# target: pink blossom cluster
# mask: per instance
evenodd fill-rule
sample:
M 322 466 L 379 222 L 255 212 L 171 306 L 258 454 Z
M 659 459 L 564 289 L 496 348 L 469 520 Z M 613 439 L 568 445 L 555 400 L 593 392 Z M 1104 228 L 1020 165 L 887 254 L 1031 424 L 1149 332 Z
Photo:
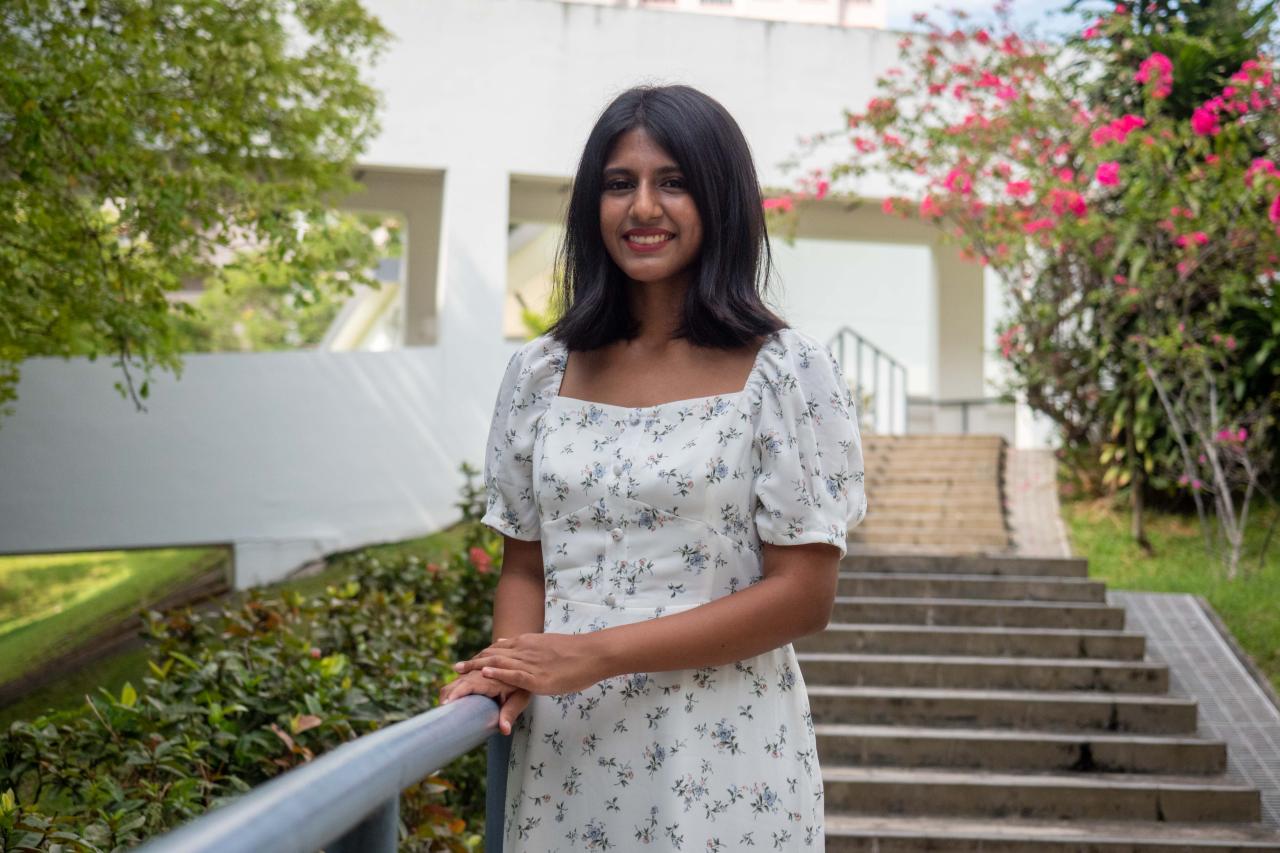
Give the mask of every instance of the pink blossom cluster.
M 1234 430 L 1227 428 L 1221 429 L 1216 435 L 1216 440 L 1223 443 L 1244 443 L 1247 439 L 1248 434 L 1244 426 Z
M 1178 483 L 1183 486 L 1190 485 L 1193 490 L 1198 490 L 1202 488 L 1203 484 L 1201 480 L 1197 478 L 1191 478 L 1186 474 L 1184 474 L 1179 477 Z
M 1213 343 L 1224 345 L 1227 350 L 1234 351 L 1237 345 L 1237 342 L 1233 335 L 1222 336 L 1221 334 L 1215 333 L 1212 337 Z
M 1173 68 L 1171 60 L 1161 52 L 1154 52 L 1144 60 L 1135 76 L 1136 81 L 1145 84 L 1154 79 L 1155 87 L 1152 94 L 1156 99 L 1162 99 L 1168 96 L 1172 90 Z
M 1144 118 L 1133 114 L 1128 114 L 1094 130 L 1091 135 L 1092 144 L 1096 148 L 1111 142 L 1123 143 L 1130 133 L 1144 126 L 1146 122 Z
M 1004 358 L 1008 359 L 1014 351 L 1020 349 L 1020 345 L 1014 340 L 1023 331 L 1023 327 L 1020 323 L 1009 328 L 998 336 L 997 343 Z
M 1180 247 L 1185 247 L 1192 243 L 1199 245 L 1205 245 L 1208 241 L 1208 237 L 1206 233 L 1202 231 L 1197 231 L 1187 234 L 1180 235 L 1175 239 L 1175 244 Z

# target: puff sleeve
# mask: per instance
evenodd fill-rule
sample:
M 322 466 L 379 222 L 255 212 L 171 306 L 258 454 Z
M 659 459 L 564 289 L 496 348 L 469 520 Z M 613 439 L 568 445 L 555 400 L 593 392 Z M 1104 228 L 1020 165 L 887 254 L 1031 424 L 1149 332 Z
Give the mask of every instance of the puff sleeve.
M 847 551 L 847 531 L 862 521 L 866 513 L 863 454 L 853 395 L 834 356 L 825 346 L 798 332 L 789 329 L 778 345 L 768 348 L 762 367 L 755 438 L 758 461 L 754 479 L 756 499 L 754 518 L 760 540 L 779 546 L 820 542 L 837 546 L 842 558 Z
M 497 393 L 486 443 L 483 476 L 486 493 L 486 511 L 480 522 L 511 537 L 527 541 L 535 541 L 541 538 L 540 521 L 533 480 L 533 445 L 539 419 L 551 397 L 557 392 L 560 366 L 545 335 L 527 343 L 514 353 L 508 362 Z

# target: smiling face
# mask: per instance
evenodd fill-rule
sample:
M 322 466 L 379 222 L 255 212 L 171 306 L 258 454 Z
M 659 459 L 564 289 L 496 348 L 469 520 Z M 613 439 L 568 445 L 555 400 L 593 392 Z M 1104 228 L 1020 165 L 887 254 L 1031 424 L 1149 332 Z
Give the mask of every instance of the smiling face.
M 605 164 L 600 205 L 601 234 L 609 254 L 624 273 L 633 281 L 652 282 L 672 279 L 690 266 L 698 256 L 702 240 L 701 220 L 683 172 L 667 152 L 656 144 L 644 128 L 633 128 L 618 137 Z

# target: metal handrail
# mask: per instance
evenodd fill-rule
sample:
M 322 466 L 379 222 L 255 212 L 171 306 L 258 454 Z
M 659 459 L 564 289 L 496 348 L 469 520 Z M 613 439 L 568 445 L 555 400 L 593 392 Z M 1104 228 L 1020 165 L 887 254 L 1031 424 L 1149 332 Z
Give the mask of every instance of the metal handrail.
M 400 792 L 479 744 L 488 741 L 488 773 L 486 799 L 486 850 L 500 853 L 507 758 L 511 737 L 498 732 L 498 704 L 493 698 L 472 694 L 343 744 L 259 786 L 228 803 L 140 846 L 137 853 L 312 853 L 322 848 L 328 853 L 395 853 L 398 837 Z
M 907 371 L 904 365 L 848 326 L 839 329 L 830 340 L 828 347 L 836 357 L 845 376 L 849 375 L 847 360 L 850 337 L 855 357 L 854 379 L 855 383 L 855 402 L 858 407 L 862 406 L 864 350 L 869 350 L 871 357 L 872 379 L 871 404 L 871 424 L 874 431 L 892 434 L 905 434 L 907 430 Z M 887 426 L 882 429 L 880 386 L 881 360 L 887 363 L 889 407 L 887 411 Z M 861 410 L 857 421 L 861 423 Z M 895 380 L 901 376 L 900 384 Z
M 908 397 L 908 404 L 927 405 L 942 407 L 960 407 L 961 413 L 961 434 L 968 434 L 969 428 L 969 408 L 973 407 L 997 404 L 1006 404 L 1015 403 L 1014 399 L 1006 395 L 974 398 L 938 399 L 923 397 Z

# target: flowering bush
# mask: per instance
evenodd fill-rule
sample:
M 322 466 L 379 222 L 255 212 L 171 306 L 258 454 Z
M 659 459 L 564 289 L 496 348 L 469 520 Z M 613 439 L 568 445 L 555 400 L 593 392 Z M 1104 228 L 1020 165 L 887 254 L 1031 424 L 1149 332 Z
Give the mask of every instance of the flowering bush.
M 1009 387 L 1057 423 L 1067 449 L 1097 456 L 1106 486 L 1177 485 L 1213 492 L 1219 520 L 1227 530 L 1229 574 L 1238 562 L 1244 508 L 1271 465 L 1280 366 L 1272 351 L 1280 326 L 1274 295 L 1280 259 L 1280 89 L 1270 56 L 1250 58 L 1185 120 L 1165 106 L 1179 82 L 1176 61 L 1155 50 L 1127 70 L 1118 64 L 1132 44 L 1133 9 L 1123 2 L 1088 26 L 1070 47 L 1025 39 L 1010 27 L 1007 4 L 998 5 L 996 31 L 960 24 L 946 30 L 917 15 L 927 32 L 899 40 L 901 64 L 877 80 L 878 92 L 861 112 L 845 111 L 850 158 L 806 175 L 794 196 L 823 198 L 837 182 L 878 172 L 888 177 L 894 192 L 880 203 L 885 213 L 936 223 L 944 240 L 959 242 L 962 256 L 994 269 L 1004 281 L 1009 311 L 996 343 L 1012 372 Z M 1251 425 L 1228 457 L 1214 436 L 1227 424 Z M 815 146 L 836 134 L 817 134 Z M 1232 352 L 1245 339 L 1250 349 Z

